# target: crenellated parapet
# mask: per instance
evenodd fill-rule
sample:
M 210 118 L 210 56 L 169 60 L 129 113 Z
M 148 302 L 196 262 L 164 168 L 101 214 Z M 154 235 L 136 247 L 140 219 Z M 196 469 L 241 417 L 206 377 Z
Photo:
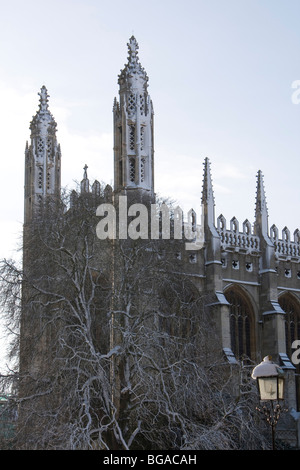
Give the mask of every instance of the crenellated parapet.
M 260 249 L 260 240 L 258 236 L 253 233 L 250 222 L 246 219 L 243 223 L 242 227 L 242 231 L 239 231 L 239 224 L 238 220 L 234 216 L 230 221 L 230 226 L 228 229 L 226 226 L 226 221 L 225 217 L 221 214 L 217 219 L 217 230 L 220 236 L 222 250 L 227 251 L 233 251 L 237 252 L 244 253 L 258 254 Z
M 221 214 L 217 219 L 217 230 L 221 239 L 222 250 L 227 251 L 237 251 L 247 253 L 258 254 L 261 248 L 260 245 L 260 237 L 253 232 L 250 222 L 246 219 L 243 223 L 241 232 L 239 229 L 239 221 L 234 216 L 230 221 L 230 226 L 227 227 L 225 217 Z M 276 225 L 273 224 L 270 229 L 269 238 L 274 247 L 275 255 L 276 259 L 281 260 L 291 260 L 296 262 L 300 262 L 300 233 L 299 229 L 296 229 L 293 234 L 293 239 L 291 238 L 290 231 L 287 227 L 283 228 L 281 239 L 279 236 L 279 231 Z
M 270 237 L 274 245 L 275 249 L 275 255 L 277 259 L 281 260 L 287 260 L 287 259 L 298 262 L 300 261 L 300 233 L 299 229 L 296 229 L 293 234 L 293 241 L 291 238 L 290 231 L 286 226 L 282 231 L 282 239 L 279 238 L 279 232 L 277 227 L 273 224 L 270 229 Z

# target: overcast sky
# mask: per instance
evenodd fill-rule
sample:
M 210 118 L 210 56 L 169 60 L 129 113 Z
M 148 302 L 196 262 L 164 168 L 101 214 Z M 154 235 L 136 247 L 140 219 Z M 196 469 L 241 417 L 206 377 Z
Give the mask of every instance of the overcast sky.
M 92 183 L 94 179 L 113 184 L 113 98 L 118 95 L 118 75 L 127 61 L 127 42 L 133 33 L 139 44 L 139 58 L 149 77 L 149 93 L 153 102 L 155 114 L 155 189 L 160 195 L 173 197 L 185 211 L 192 207 L 197 211 L 200 206 L 204 157 L 210 158 L 216 205 L 216 217 L 222 213 L 228 221 L 235 215 L 241 223 L 246 219 L 254 221 L 256 177 L 258 169 L 263 171 L 269 212 L 269 226 L 275 223 L 281 231 L 286 225 L 292 232 L 300 226 L 299 208 L 300 192 L 299 178 L 300 170 L 300 104 L 292 100 L 294 82 L 300 79 L 300 0 L 136 0 L 132 1 L 74 0 L 0 0 L 0 113 L 1 155 L 0 188 L 1 192 L 0 213 L 1 224 L 0 257 L 15 256 L 14 250 L 19 243 L 23 220 L 24 154 L 26 140 L 30 140 L 29 124 L 38 107 L 38 93 L 42 85 L 46 85 L 50 96 L 49 106 L 58 126 L 57 136 L 62 148 L 62 184 L 71 188 L 82 179 L 84 164 L 88 165 L 88 174 Z

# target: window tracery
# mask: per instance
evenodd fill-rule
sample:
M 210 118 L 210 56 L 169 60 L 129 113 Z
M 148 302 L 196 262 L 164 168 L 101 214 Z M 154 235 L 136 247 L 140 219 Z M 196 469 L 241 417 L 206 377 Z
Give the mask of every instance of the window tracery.
M 42 189 L 43 177 L 43 167 L 39 167 L 38 170 L 38 188 L 41 189 Z
M 50 158 L 52 158 L 52 140 L 53 139 L 49 138 L 47 140 L 47 152 Z
M 142 115 L 144 114 L 145 110 L 145 102 L 144 95 L 140 95 L 140 111 Z
M 289 293 L 285 293 L 278 298 L 279 305 L 285 313 L 285 328 L 286 350 L 288 357 L 292 360 L 292 355 L 295 350 L 293 347 L 293 342 L 296 340 L 300 340 L 300 302 Z M 300 411 L 300 364 L 293 364 L 296 368 L 296 391 L 297 407 L 297 411 Z
M 37 151 L 40 157 L 41 156 L 42 156 L 44 149 L 44 142 L 42 138 L 40 136 L 37 141 Z
M 130 158 L 129 161 L 129 178 L 131 182 L 135 182 L 135 160 L 134 158 Z
M 51 174 L 49 170 L 47 173 L 47 190 L 50 190 L 51 184 Z
M 135 126 L 133 123 L 129 128 L 129 146 L 130 150 L 134 150 L 135 146 Z
M 231 288 L 225 292 L 225 296 L 230 304 L 230 325 L 231 347 L 236 357 L 242 359 L 253 358 L 254 354 L 254 313 L 251 305 L 245 294 L 240 292 L 235 288 Z
M 136 104 L 136 100 L 135 95 L 131 93 L 128 97 L 128 110 L 129 114 L 133 114 L 135 110 Z
M 144 130 L 145 130 L 144 126 L 141 126 L 140 131 L 140 149 L 143 150 L 144 148 Z
M 284 294 L 279 297 L 278 301 L 281 307 L 284 311 L 286 315 L 285 318 L 286 345 L 287 353 L 291 359 L 292 350 L 291 346 L 294 340 L 300 340 L 300 303 L 296 299 L 294 300 L 290 294 Z

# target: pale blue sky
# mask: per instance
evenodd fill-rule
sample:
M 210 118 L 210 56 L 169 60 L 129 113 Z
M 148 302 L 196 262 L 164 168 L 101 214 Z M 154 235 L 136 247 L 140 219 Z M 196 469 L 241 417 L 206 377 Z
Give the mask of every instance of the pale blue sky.
M 26 140 L 30 137 L 29 124 L 38 107 L 38 91 L 44 83 L 50 95 L 50 109 L 59 125 L 57 134 L 62 150 L 62 184 L 74 187 L 74 181 L 82 178 L 84 163 L 89 166 L 88 173 L 91 180 L 96 178 L 111 183 L 113 179 L 113 164 L 112 107 L 114 97 L 118 95 L 117 77 L 127 60 L 127 42 L 133 32 L 139 43 L 141 62 L 149 75 L 149 90 L 155 109 L 155 188 L 161 195 L 172 196 L 185 211 L 192 207 L 197 211 L 200 206 L 204 157 L 210 157 L 216 204 L 216 216 L 223 214 L 228 222 L 235 215 L 241 224 L 247 217 L 253 224 L 257 170 L 263 171 L 269 212 L 269 226 L 275 223 L 281 231 L 286 224 L 292 232 L 300 226 L 299 208 L 300 194 L 299 176 L 300 106 L 292 103 L 292 82 L 300 79 L 300 0 L 155 0 L 147 1 L 57 0 L 0 0 L 0 126 L 1 140 L 0 177 L 1 199 L 0 207 L 1 229 L 0 257 L 9 256 L 21 233 L 23 218 L 24 152 Z

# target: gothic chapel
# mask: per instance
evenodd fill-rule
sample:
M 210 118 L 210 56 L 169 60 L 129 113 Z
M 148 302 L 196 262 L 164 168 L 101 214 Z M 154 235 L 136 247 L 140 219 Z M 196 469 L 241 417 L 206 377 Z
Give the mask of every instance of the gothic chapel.
M 255 366 L 267 355 L 271 355 L 274 361 L 281 365 L 286 374 L 286 403 L 289 409 L 289 418 L 280 430 L 281 437 L 295 447 L 300 447 L 300 365 L 292 363 L 293 343 L 300 338 L 300 230 L 290 231 L 286 226 L 281 233 L 275 225 L 269 227 L 266 195 L 261 171 L 257 172 L 255 218 L 253 225 L 247 219 L 239 222 L 234 216 L 229 222 L 221 215 L 216 218 L 213 187 L 209 160 L 205 158 L 202 196 L 204 245 L 200 250 L 190 251 L 183 250 L 178 258 L 178 270 L 187 275 L 199 291 L 210 295 L 210 302 L 208 306 L 215 318 L 220 340 L 219 347 L 227 361 L 232 365 L 248 356 Z M 113 106 L 114 154 L 114 188 L 106 187 L 107 197 L 115 197 L 119 194 L 134 194 L 155 202 L 154 177 L 154 114 L 152 102 L 148 93 L 148 76 L 139 61 L 137 40 L 132 36 L 128 44 L 128 61 L 118 77 L 119 99 L 115 98 Z M 47 89 L 43 86 L 39 94 L 40 98 L 39 109 L 30 124 L 30 145 L 26 144 L 25 157 L 24 238 L 41 200 L 45 199 L 47 195 L 59 195 L 61 190 L 61 150 L 56 138 L 56 123 L 49 109 Z M 98 195 L 99 185 L 97 180 L 90 187 L 86 167 L 79 191 Z M 81 195 L 73 191 L 73 202 Z M 24 255 L 24 271 L 28 259 Z

